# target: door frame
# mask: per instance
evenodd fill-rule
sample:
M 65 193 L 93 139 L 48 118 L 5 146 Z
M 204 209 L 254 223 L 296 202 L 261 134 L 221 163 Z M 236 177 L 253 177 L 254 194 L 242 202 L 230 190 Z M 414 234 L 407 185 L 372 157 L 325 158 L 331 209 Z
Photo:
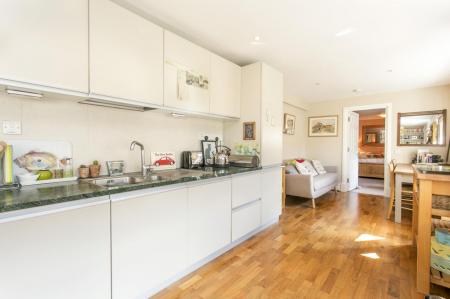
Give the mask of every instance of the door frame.
M 348 185 L 347 180 L 349 176 L 347 156 L 348 136 L 349 136 L 348 131 L 348 122 L 349 112 L 365 110 L 381 109 L 385 109 L 385 138 L 384 155 L 385 159 L 384 164 L 384 194 L 387 198 L 389 195 L 389 176 L 388 163 L 391 159 L 392 155 L 392 140 L 393 136 L 392 134 L 393 130 L 392 121 L 393 117 L 392 112 L 392 103 L 382 103 L 380 104 L 372 104 L 368 105 L 358 106 L 343 107 L 342 130 L 343 139 L 342 146 L 342 163 L 341 167 L 342 171 L 341 176 L 341 183 L 340 190 L 344 192 L 348 192 Z

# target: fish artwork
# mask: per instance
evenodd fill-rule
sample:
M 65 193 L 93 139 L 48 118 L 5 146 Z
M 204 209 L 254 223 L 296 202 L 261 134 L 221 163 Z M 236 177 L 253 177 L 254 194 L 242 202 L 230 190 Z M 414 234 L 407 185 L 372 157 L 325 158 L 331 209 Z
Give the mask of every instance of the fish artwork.
M 22 168 L 24 168 L 29 171 L 48 170 L 57 166 L 57 157 L 51 153 L 45 152 L 31 151 L 19 157 L 14 160 L 15 164 Z

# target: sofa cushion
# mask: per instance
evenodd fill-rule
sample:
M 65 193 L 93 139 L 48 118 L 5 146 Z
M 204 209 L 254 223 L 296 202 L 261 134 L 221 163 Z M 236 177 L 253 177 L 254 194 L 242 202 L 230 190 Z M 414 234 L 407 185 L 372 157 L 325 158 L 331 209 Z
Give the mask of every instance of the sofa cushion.
M 305 175 L 310 175 L 317 176 L 318 174 L 314 168 L 309 161 L 304 160 L 303 162 L 296 162 L 296 168 L 300 174 Z
M 327 173 L 322 164 L 319 160 L 312 160 L 312 163 L 315 169 L 319 175 Z
M 337 178 L 337 173 L 327 173 L 320 175 L 316 176 L 313 178 L 313 182 L 314 190 L 318 190 L 328 186 L 336 184 Z
M 285 173 L 288 174 L 299 174 L 299 173 L 296 168 L 295 166 L 291 165 L 287 165 L 285 168 Z

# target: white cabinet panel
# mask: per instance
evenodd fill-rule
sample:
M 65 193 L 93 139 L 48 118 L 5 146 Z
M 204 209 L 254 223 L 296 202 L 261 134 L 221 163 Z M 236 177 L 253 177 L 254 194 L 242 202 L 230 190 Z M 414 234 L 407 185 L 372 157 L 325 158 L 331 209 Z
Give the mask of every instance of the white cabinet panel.
M 109 0 L 90 0 L 90 92 L 96 94 L 159 105 L 163 105 L 163 29 L 143 18 Z
M 105 299 L 111 299 L 110 274 L 110 202 L 92 206 L 0 224 L 0 246 L 1 250 L 0 259 L 0 298 L 17 299 L 29 298 L 38 299 L 80 298 Z
M 0 78 L 64 89 L 73 91 L 88 92 L 88 0 L 46 0 L 42 1 L 28 0 L 5 0 L 1 2 L 0 17 Z
M 197 262 L 227 245 L 231 242 L 231 180 L 201 185 L 189 188 L 188 192 L 189 204 L 189 220 L 188 224 L 189 238 L 189 261 L 191 265 Z
M 261 179 L 260 172 L 256 172 L 258 173 L 246 174 L 240 175 L 232 178 L 232 207 L 235 208 L 247 203 L 261 198 Z
M 135 298 L 148 292 L 175 275 L 187 267 L 187 226 L 188 208 L 187 189 L 179 189 L 161 193 L 137 196 L 136 197 L 113 202 L 111 207 L 112 239 L 112 286 L 114 299 L 129 298 Z
M 232 212 L 232 242 L 240 238 L 254 230 L 258 228 L 261 224 L 261 200 L 258 200 L 248 204 L 237 209 Z
M 164 32 L 164 105 L 169 107 L 198 112 L 209 113 L 209 98 L 210 96 L 209 89 L 202 88 L 193 84 L 187 84 L 187 72 L 197 77 L 201 76 L 209 81 L 210 69 L 210 57 L 208 51 L 166 30 Z
M 88 92 L 88 0 L 69 0 L 65 1 L 53 0 L 36 1 L 32 0 L 5 0 L 1 2 L 0 17 L 0 78 L 64 89 L 73 91 Z
M 211 67 L 210 90 L 210 112 L 214 114 L 240 118 L 240 107 L 241 67 L 215 54 L 211 53 Z
M 282 163 L 282 133 L 283 111 L 283 75 L 273 68 L 263 63 L 262 66 L 262 83 L 261 88 L 262 92 L 261 109 L 261 166 L 269 166 Z
M 263 169 L 261 176 L 262 178 L 262 224 L 265 224 L 275 219 L 281 215 L 282 205 L 282 182 L 281 167 L 274 167 L 267 169 Z

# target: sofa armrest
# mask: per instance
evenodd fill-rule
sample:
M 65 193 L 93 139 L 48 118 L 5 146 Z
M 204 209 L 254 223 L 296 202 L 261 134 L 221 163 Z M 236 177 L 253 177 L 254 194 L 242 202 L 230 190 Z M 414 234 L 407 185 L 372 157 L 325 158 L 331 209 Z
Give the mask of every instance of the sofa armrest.
M 337 173 L 337 166 L 324 166 L 324 169 L 328 172 L 333 173 Z
M 286 194 L 296 196 L 307 198 L 312 198 L 314 190 L 313 189 L 313 175 L 291 174 L 286 174 Z

